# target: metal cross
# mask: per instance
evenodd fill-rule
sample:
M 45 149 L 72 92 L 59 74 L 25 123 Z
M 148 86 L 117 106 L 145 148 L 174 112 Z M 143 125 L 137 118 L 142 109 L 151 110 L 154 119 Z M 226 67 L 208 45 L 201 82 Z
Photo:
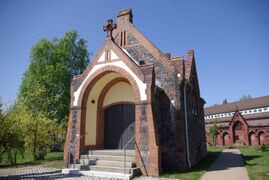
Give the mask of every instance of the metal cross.
M 103 26 L 103 30 L 107 32 L 107 36 L 105 36 L 112 39 L 112 32 L 115 28 L 116 30 L 116 24 L 113 24 L 113 20 L 112 19 L 108 19 L 110 20 L 107 20 L 107 25 L 105 25 Z

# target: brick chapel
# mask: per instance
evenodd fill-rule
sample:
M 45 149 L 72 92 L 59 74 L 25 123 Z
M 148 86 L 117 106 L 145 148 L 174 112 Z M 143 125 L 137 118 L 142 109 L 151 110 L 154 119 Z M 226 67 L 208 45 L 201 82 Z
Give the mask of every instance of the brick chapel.
M 208 133 L 209 129 L 215 121 L 219 129 L 216 138 L 216 144 L 220 146 L 227 146 L 235 144 L 240 145 L 250 145 L 255 146 L 265 144 L 269 144 L 269 96 L 264 96 L 247 100 L 234 102 L 225 104 L 212 106 L 205 109 L 205 118 L 207 142 L 211 142 L 211 138 Z
M 141 33 L 133 23 L 132 9 L 121 10 L 117 15 L 116 23 L 109 19 L 103 29 L 106 35 L 103 43 L 91 62 L 83 73 L 73 78 L 71 85 L 71 101 L 70 114 L 65 147 L 64 159 L 67 166 L 69 151 L 75 159 L 80 159 L 83 154 L 97 150 L 130 149 L 134 151 L 134 162 L 144 175 L 158 176 L 162 172 L 168 170 L 185 170 L 192 167 L 206 155 L 206 143 L 203 105 L 206 103 L 200 95 L 199 85 L 195 62 L 194 51 L 188 49 L 187 56 L 171 57 L 170 54 L 161 52 L 156 46 Z

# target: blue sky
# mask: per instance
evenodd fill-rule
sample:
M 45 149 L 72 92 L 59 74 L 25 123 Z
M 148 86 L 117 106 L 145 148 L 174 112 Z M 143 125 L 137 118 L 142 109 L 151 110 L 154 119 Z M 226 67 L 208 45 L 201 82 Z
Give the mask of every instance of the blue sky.
M 102 30 L 102 25 L 106 23 L 106 19 L 115 18 L 117 12 L 122 9 L 132 7 L 134 16 L 134 23 L 140 31 L 164 52 L 170 52 L 173 56 L 186 54 L 187 49 L 194 49 L 199 79 L 201 95 L 207 102 L 206 107 L 221 102 L 226 98 L 230 102 L 238 99 L 243 95 L 249 94 L 253 97 L 269 95 L 269 60 L 268 56 L 269 48 L 269 0 L 198 0 L 134 1 L 128 0 L 110 1 L 100 0 L 96 1 L 80 0 L 15 0 L 1 0 L 0 5 L 0 93 L 4 102 L 10 103 L 15 100 L 21 81 L 22 76 L 29 64 L 31 47 L 42 38 L 61 37 L 65 32 L 73 29 L 78 31 L 81 38 L 87 39 L 89 51 L 95 53 L 105 38 L 105 34 Z

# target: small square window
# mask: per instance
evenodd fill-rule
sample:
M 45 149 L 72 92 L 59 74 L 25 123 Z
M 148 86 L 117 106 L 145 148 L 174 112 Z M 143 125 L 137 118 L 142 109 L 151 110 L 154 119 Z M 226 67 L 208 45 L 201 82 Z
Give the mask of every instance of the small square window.
M 248 111 L 244 111 L 245 115 L 247 112 Z
M 261 108 L 257 111 L 262 112 L 262 109 Z
M 253 113 L 257 112 L 256 108 L 253 112 L 255 112 Z
M 267 108 L 266 106 L 264 109 L 265 111 L 269 109 Z
M 252 113 L 252 110 L 247 111 L 250 113 Z

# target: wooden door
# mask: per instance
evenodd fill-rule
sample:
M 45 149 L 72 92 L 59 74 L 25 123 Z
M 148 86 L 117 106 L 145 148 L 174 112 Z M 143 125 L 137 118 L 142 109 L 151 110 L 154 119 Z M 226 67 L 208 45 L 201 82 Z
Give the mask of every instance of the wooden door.
M 104 143 L 104 148 L 107 149 L 122 149 L 134 135 L 135 133 L 135 124 L 134 126 L 135 118 L 135 105 L 133 104 L 119 104 L 108 107 L 105 111 L 105 122 Z M 134 149 L 134 139 L 127 147 L 127 149 Z

